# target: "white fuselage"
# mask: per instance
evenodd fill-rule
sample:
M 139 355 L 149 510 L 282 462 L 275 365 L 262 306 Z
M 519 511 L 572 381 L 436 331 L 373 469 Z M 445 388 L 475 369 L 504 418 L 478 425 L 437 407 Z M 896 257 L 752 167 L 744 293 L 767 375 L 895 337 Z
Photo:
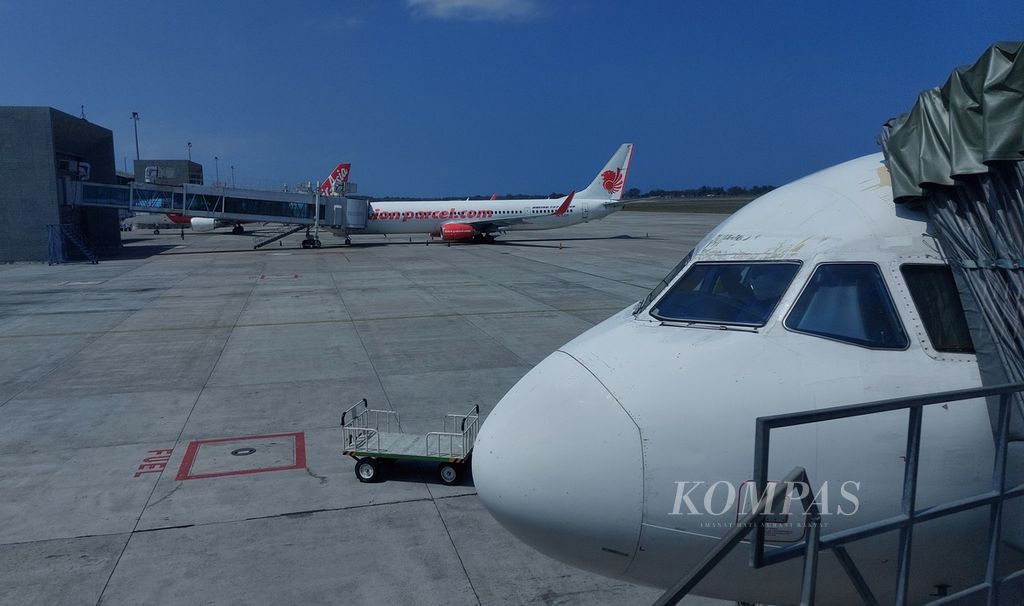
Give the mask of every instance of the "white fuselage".
M 153 229 L 190 228 L 191 226 L 187 219 L 175 221 L 168 214 L 160 213 L 138 213 L 133 216 L 123 219 L 121 224 L 130 225 L 142 229 Z
M 605 205 L 602 201 L 574 199 L 565 213 L 559 216 L 553 215 L 564 198 L 515 200 L 401 201 L 372 201 L 366 229 L 355 233 L 380 234 L 439 234 L 445 223 L 464 223 L 472 225 L 487 219 L 498 221 L 510 220 L 510 224 L 493 231 L 540 230 L 563 227 L 602 218 L 614 211 L 615 207 Z
M 923 213 L 895 205 L 880 154 L 845 163 L 779 189 L 751 203 L 706 236 L 660 298 L 696 262 L 792 262 L 800 268 L 763 326 L 753 327 L 662 321 L 650 314 L 659 298 L 635 315 L 628 308 L 580 336 L 546 358 L 507 393 L 483 425 L 474 452 L 474 478 L 481 499 L 499 521 L 528 544 L 560 560 L 601 574 L 668 588 L 705 555 L 736 522 L 740 499 L 729 500 L 729 487 L 751 480 L 756 417 L 982 385 L 974 353 L 938 352 L 929 340 L 900 269 L 906 264 L 944 265 Z M 773 435 L 769 479 L 780 480 L 795 466 L 805 466 L 812 486 L 830 485 L 824 534 L 899 514 L 906 442 L 906 411 L 788 429 Z M 874 264 L 881 274 L 909 344 L 897 349 L 871 348 L 792 330 L 786 321 L 817 267 L 840 263 Z M 984 492 L 990 486 L 993 443 L 988 412 L 983 401 L 925 408 L 918 496 L 918 507 Z M 981 509 L 917 527 L 914 537 L 912 603 L 948 583 L 953 591 L 978 581 L 986 556 L 988 511 Z M 800 561 L 754 570 L 748 566 L 749 548 L 736 548 L 699 587 L 698 594 L 733 600 L 779 604 L 799 599 Z M 895 536 L 855 543 L 850 553 L 882 602 L 890 602 L 895 575 Z M 818 597 L 830 604 L 859 603 L 858 596 L 830 554 L 819 564 Z M 1003 528 L 1021 527 L 1019 512 Z M 687 502 L 680 499 L 679 482 L 685 483 Z M 779 536 L 778 545 L 800 538 Z

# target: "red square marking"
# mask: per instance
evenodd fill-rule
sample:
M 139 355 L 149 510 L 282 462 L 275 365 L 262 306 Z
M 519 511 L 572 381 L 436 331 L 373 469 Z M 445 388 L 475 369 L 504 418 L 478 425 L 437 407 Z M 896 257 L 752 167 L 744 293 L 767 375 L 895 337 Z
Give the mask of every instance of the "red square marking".
M 190 441 L 176 477 L 176 481 L 299 469 L 306 469 L 306 456 L 303 432 L 289 433 L 198 440 Z M 250 461 L 247 457 L 257 453 L 261 454 Z M 286 453 L 290 461 L 281 460 Z M 292 444 L 281 443 L 291 440 Z M 246 453 L 236 455 L 236 451 Z M 231 454 L 238 458 L 230 459 Z

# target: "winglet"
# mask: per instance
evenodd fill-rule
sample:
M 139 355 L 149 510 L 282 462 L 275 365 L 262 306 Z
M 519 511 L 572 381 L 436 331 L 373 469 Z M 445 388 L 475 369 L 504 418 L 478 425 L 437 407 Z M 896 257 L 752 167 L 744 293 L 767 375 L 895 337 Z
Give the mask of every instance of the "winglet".
M 571 192 L 566 198 L 560 206 L 553 214 L 555 216 L 560 216 L 564 215 L 567 211 L 574 197 L 575 192 Z
M 495 201 L 493 200 L 497 200 L 497 194 L 495 193 L 491 196 L 490 200 Z

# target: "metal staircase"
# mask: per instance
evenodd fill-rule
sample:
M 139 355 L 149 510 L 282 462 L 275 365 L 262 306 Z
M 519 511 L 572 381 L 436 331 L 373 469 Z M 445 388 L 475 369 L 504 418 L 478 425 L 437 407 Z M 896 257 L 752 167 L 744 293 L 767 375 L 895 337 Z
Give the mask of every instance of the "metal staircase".
M 47 226 L 48 232 L 48 264 L 53 265 L 68 262 L 66 251 L 65 241 L 71 242 L 91 264 L 98 264 L 98 257 L 90 248 L 75 224 L 52 224 Z
M 292 226 L 270 237 L 256 242 L 253 247 L 254 249 L 258 249 L 280 240 L 301 230 L 306 229 L 306 225 L 295 225 L 297 226 Z

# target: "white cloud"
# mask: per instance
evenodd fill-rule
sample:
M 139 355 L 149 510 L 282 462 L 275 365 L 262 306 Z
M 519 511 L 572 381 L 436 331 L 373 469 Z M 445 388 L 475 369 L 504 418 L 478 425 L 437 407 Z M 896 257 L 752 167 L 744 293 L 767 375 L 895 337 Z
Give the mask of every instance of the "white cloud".
M 321 30 L 327 32 L 336 32 L 345 31 L 357 28 L 365 24 L 365 18 L 359 15 L 334 15 L 317 21 L 317 27 Z
M 527 21 L 537 16 L 539 11 L 535 0 L 406 0 L 408 5 L 415 14 L 437 19 L 477 21 Z

